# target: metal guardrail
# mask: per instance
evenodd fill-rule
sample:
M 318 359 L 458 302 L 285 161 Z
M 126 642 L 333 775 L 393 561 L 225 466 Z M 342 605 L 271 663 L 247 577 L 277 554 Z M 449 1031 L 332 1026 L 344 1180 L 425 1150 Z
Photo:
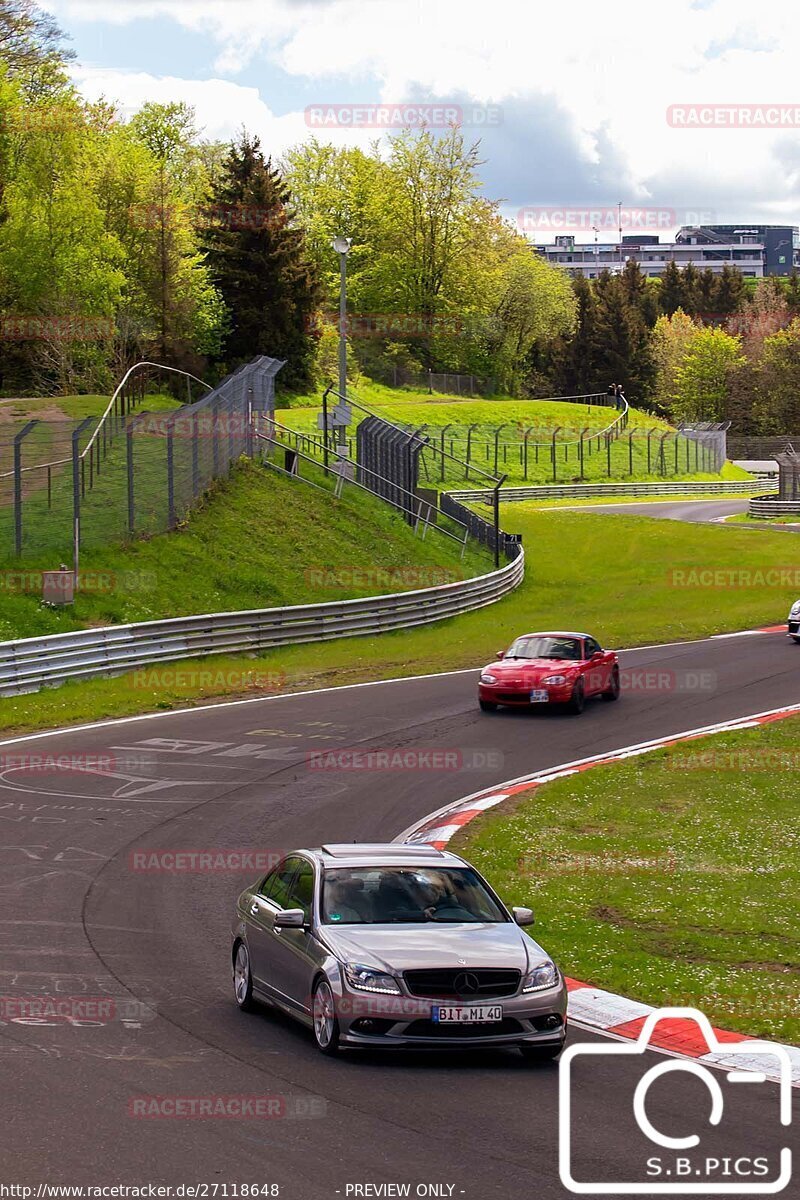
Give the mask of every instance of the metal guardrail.
M 724 495 L 731 493 L 748 493 L 764 487 L 764 481 L 752 480 L 699 482 L 687 481 L 679 482 L 553 485 L 545 485 L 526 487 L 502 487 L 500 497 L 503 503 L 533 499 L 580 498 L 605 497 L 619 495 L 630 495 L 634 496 L 699 494 Z M 493 495 L 491 491 L 479 489 L 469 490 L 452 490 L 448 493 L 455 501 L 492 503 Z
M 775 517 L 796 514 L 800 514 L 800 500 L 781 500 L 776 496 L 761 495 L 750 498 L 748 511 L 748 515 L 752 517 Z
M 351 636 L 368 635 L 426 624 L 491 604 L 518 586 L 524 575 L 524 553 L 519 545 L 513 559 L 502 568 L 479 577 L 419 590 L 366 598 L 269 609 L 203 615 L 100 628 L 0 643 L 0 696 L 7 696 L 59 685 L 67 680 L 118 674 L 158 663 L 225 653 L 257 654 L 276 647 Z

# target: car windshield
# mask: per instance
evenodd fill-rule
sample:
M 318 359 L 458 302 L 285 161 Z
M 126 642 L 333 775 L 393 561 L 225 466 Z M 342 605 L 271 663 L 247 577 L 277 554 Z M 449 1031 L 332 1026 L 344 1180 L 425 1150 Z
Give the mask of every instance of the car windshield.
M 392 867 L 373 867 L 336 868 L 325 871 L 321 904 L 323 924 L 462 923 L 502 922 L 508 920 L 475 871 L 470 868 Z
M 582 643 L 580 639 L 571 637 L 547 636 L 529 636 L 517 638 L 506 654 L 504 658 L 576 660 L 582 660 Z

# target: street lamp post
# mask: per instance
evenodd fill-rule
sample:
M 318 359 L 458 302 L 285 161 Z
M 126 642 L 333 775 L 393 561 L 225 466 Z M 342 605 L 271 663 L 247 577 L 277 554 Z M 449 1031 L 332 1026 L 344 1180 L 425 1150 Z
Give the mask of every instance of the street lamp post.
M 336 237 L 332 244 L 339 257 L 340 263 L 340 312 L 339 335 L 339 384 L 338 391 L 342 402 L 346 401 L 347 395 L 347 305 L 346 293 L 347 283 L 347 256 L 350 250 L 351 239 L 344 237 Z M 346 426 L 338 426 L 338 442 L 340 446 L 346 445 L 347 439 Z

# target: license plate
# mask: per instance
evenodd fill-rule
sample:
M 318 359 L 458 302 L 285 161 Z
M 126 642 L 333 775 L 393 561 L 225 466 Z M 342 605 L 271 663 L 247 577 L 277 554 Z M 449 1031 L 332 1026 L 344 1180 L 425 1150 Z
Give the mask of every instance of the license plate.
M 491 1006 L 433 1006 L 432 1011 L 432 1020 L 439 1023 L 458 1024 L 494 1023 L 502 1021 L 503 1017 L 502 1005 L 493 1005 Z
M 547 690 L 543 689 L 535 689 L 530 692 L 530 701 L 533 703 L 538 703 L 547 702 L 549 699 L 549 694 Z

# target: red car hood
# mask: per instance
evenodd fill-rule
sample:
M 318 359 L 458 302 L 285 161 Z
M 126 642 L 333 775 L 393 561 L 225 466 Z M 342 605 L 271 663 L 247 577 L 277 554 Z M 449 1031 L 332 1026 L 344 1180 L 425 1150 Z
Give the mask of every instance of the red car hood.
M 524 683 L 537 682 L 546 677 L 555 674 L 567 674 L 572 670 L 577 669 L 580 665 L 576 660 L 537 659 L 513 659 L 498 661 L 485 668 L 483 673 L 489 673 L 495 676 L 497 680 L 505 683 L 518 682 Z

